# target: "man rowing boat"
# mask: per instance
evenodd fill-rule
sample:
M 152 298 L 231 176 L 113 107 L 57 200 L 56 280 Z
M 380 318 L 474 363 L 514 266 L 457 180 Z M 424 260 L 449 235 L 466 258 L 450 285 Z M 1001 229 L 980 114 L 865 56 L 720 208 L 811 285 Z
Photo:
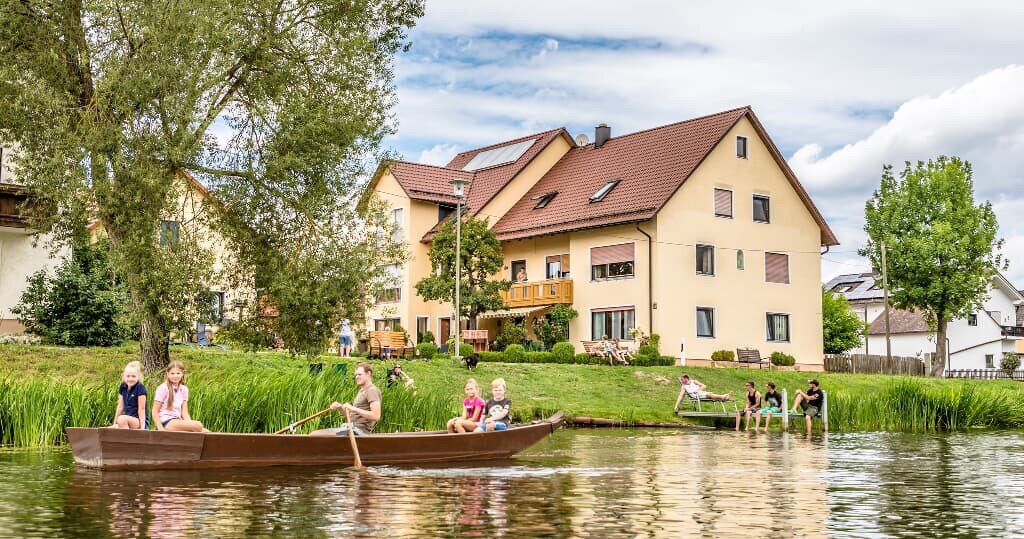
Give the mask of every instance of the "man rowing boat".
M 381 409 L 382 397 L 380 389 L 375 386 L 372 381 L 372 367 L 366 363 L 359 363 L 355 370 L 355 382 L 360 388 L 353 402 L 342 404 L 334 401 L 331 405 L 331 409 L 337 411 L 348 410 L 353 431 L 357 435 L 369 434 L 381 417 Z M 322 429 L 312 432 L 311 435 L 321 436 L 336 435 L 347 435 L 349 423 L 339 428 Z

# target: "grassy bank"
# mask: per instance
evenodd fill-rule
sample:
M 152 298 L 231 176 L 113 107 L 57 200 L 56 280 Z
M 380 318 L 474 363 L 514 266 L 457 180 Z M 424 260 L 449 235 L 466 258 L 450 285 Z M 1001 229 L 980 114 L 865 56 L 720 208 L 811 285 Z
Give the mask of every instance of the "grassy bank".
M 464 380 L 473 375 L 484 387 L 495 377 L 506 378 L 517 419 L 545 416 L 558 409 L 574 415 L 652 422 L 680 421 L 671 410 L 680 386 L 674 378 L 684 370 L 678 367 L 619 367 L 576 365 L 483 363 L 471 374 L 449 359 L 429 363 L 404 361 L 405 370 L 416 380 L 416 395 L 398 389 L 386 392 L 382 431 L 442 428 L 447 418 L 457 414 Z M 214 430 L 236 432 L 269 432 L 323 408 L 333 400 L 350 399 L 355 390 L 350 378 L 356 361 L 348 361 L 348 377 L 335 374 L 331 366 L 337 359 L 323 355 L 324 373 L 310 377 L 306 359 L 271 353 L 250 354 L 216 350 L 173 349 L 172 357 L 187 363 L 192 415 Z M 109 425 L 116 402 L 116 389 L 123 364 L 137 357 L 137 348 L 73 349 L 37 346 L 0 345 L 0 444 L 41 445 L 59 442 L 65 425 Z M 866 375 L 816 373 L 830 397 L 830 429 L 835 430 L 904 430 L 959 429 L 978 427 L 1015 428 L 1024 426 L 1024 384 L 1007 381 L 977 382 Z M 754 380 L 760 389 L 770 379 L 791 392 L 806 387 L 807 373 L 741 369 L 685 369 L 717 392 L 742 392 L 744 380 Z M 375 361 L 374 381 L 383 388 L 384 365 Z M 329 416 L 312 424 L 310 428 L 337 424 L 339 418 Z M 161 379 L 146 379 L 151 394 Z

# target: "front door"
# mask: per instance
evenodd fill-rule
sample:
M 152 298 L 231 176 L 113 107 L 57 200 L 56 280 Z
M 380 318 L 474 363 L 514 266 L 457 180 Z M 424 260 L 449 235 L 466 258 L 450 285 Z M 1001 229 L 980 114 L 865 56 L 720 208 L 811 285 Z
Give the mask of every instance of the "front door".
M 437 344 L 446 344 L 448 340 L 451 336 L 451 319 L 447 317 L 439 319 L 439 332 L 437 336 L 439 343 Z

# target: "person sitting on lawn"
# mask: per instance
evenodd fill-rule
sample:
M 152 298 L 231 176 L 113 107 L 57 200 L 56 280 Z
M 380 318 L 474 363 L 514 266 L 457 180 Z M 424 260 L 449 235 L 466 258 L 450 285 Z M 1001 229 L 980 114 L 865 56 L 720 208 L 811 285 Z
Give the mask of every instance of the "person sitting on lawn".
M 766 385 L 767 390 L 764 395 L 763 400 L 765 407 L 761 408 L 757 413 L 755 424 L 755 431 L 760 428 L 761 417 L 765 416 L 765 431 L 767 432 L 772 414 L 782 414 L 782 395 L 776 390 L 776 386 L 774 382 L 768 382 Z
M 396 363 L 393 367 L 387 371 L 387 378 L 386 387 L 392 387 L 402 382 L 404 383 L 404 387 L 408 388 L 412 386 L 414 382 L 412 378 L 402 370 L 401 364 Z
M 760 392 L 756 390 L 755 382 L 749 381 L 745 383 L 746 390 L 747 406 L 743 409 L 737 412 L 736 419 L 736 431 L 740 431 L 741 416 L 746 416 L 746 430 L 748 430 L 752 415 L 756 414 L 760 410 L 762 401 L 762 396 Z
M 819 383 L 815 378 L 808 381 L 809 387 L 806 393 L 799 390 L 797 390 L 793 406 L 791 412 L 798 413 L 802 410 L 804 414 L 807 434 L 810 434 L 812 425 L 812 419 L 820 414 L 820 410 L 822 402 L 822 393 L 819 387 Z
M 674 410 L 678 413 L 680 404 L 684 395 L 688 395 L 691 399 L 698 400 L 727 401 L 732 399 L 734 393 L 730 392 L 726 394 L 717 394 L 706 392 L 706 385 L 692 378 L 687 374 L 683 374 L 679 379 L 682 387 L 675 403 Z

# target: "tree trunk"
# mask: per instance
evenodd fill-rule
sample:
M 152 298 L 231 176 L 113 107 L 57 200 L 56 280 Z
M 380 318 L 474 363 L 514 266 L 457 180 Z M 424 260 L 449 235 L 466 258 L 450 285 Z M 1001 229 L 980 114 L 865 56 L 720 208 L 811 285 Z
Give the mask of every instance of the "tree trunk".
M 146 312 L 141 315 L 140 330 L 140 349 L 143 368 L 146 373 L 153 373 L 163 370 L 169 364 L 169 355 L 168 336 L 166 330 L 161 325 L 157 317 L 150 313 Z
M 938 377 L 942 376 L 946 365 L 947 345 L 946 340 L 948 320 L 944 320 L 944 316 L 937 316 L 936 351 L 932 359 L 931 370 L 931 376 Z

